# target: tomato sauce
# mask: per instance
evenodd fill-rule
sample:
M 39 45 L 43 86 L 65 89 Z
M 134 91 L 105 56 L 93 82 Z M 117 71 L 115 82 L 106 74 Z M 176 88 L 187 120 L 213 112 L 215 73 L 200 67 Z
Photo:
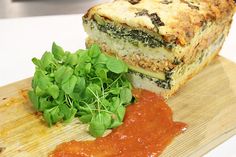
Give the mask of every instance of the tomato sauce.
M 54 157 L 119 157 L 150 157 L 159 156 L 167 145 L 172 141 L 174 137 L 183 132 L 186 128 L 186 124 L 178 122 L 174 122 L 172 119 L 172 111 L 164 101 L 162 97 L 155 94 L 145 90 L 137 89 L 133 91 L 133 95 L 137 98 L 137 102 L 127 107 L 124 123 L 120 126 L 112 131 L 110 134 L 105 137 L 98 138 L 94 141 L 72 141 L 61 144 L 52 152 L 51 156 Z

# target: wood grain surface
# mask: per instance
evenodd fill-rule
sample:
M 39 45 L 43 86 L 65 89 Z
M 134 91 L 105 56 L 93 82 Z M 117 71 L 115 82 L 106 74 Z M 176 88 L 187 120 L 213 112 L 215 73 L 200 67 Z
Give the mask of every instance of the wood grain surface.
M 172 142 L 165 150 L 161 156 L 166 157 L 174 156 L 177 157 L 194 156 L 198 157 L 204 154 L 236 133 L 236 64 L 229 61 L 221 57 L 217 57 L 213 62 L 200 73 L 188 82 L 173 96 L 167 101 L 174 113 L 174 120 L 184 122 L 188 124 L 188 128 L 186 132 L 175 138 Z M 30 87 L 31 83 L 31 79 L 27 79 L 0 88 L 0 156 L 5 157 L 40 157 L 47 156 L 49 152 L 53 150 L 57 145 L 63 142 L 73 140 L 80 140 L 93 139 L 87 132 L 87 125 L 83 125 L 76 118 L 70 125 L 65 125 L 61 124 L 48 128 L 43 121 L 41 115 L 36 114 L 27 97 L 27 91 Z

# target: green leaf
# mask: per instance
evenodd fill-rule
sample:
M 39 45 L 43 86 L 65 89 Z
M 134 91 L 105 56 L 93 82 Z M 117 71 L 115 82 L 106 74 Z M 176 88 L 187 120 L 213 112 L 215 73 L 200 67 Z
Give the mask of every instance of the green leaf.
M 87 63 L 86 65 L 85 63 L 84 69 L 85 73 L 90 73 L 92 65 L 91 63 Z
M 42 90 L 46 90 L 50 87 L 49 86 L 53 85 L 51 84 L 53 83 L 48 80 L 50 79 L 40 78 L 38 82 L 38 87 Z
M 92 113 L 91 112 L 90 109 L 86 106 L 87 107 L 79 106 L 78 105 L 78 110 L 81 112 L 88 114 Z
M 101 55 L 101 51 L 98 45 L 94 44 L 89 48 L 89 49 L 88 53 L 90 57 L 95 58 L 99 56 L 100 53 Z
M 89 114 L 89 113 L 85 111 L 81 111 L 79 109 L 76 115 L 81 116 L 83 116 Z M 77 109 L 78 106 L 75 105 Z
M 97 116 L 93 117 L 90 123 L 89 127 L 89 131 L 91 135 L 95 137 L 99 137 L 103 135 L 105 131 L 106 130 L 104 125 L 102 121 L 100 116 L 99 115 L 95 115 Z
M 45 72 L 36 68 L 36 72 L 35 70 L 34 76 L 32 80 L 32 87 L 35 89 L 38 85 L 40 81 L 41 79 L 42 81 L 42 79 L 46 81 L 46 83 L 49 83 L 50 85 L 50 79 L 46 77 L 48 76 L 45 75 Z M 44 86 L 46 89 L 48 86 L 47 84 L 46 87 Z
M 78 65 L 82 66 L 84 63 L 90 63 L 91 62 L 91 58 L 88 54 L 88 53 L 87 49 L 86 51 L 79 51 L 79 53 L 77 53 L 78 57 Z
M 37 81 L 36 85 L 39 86 L 40 89 L 45 90 L 50 86 L 52 85 L 52 83 L 49 77 L 50 76 L 45 75 L 42 71 L 36 71 L 35 77 L 36 76 L 35 78 L 34 76 L 35 81 Z
M 132 99 L 132 94 L 131 89 L 127 88 L 122 88 L 120 92 L 120 96 L 121 102 L 125 104 L 130 103 L 130 102 Z
M 125 109 L 126 110 L 124 106 L 122 105 L 120 105 L 117 109 L 116 111 L 119 121 L 123 121 L 125 113 Z
M 63 89 L 66 94 L 71 94 L 72 93 L 77 82 L 77 80 L 76 76 L 72 75 L 69 79 L 70 80 L 68 80 L 62 84 L 62 91 Z
M 45 52 L 41 58 L 41 63 L 44 68 L 46 68 L 51 64 L 53 63 L 53 55 L 51 53 L 47 52 Z
M 99 85 L 95 84 L 89 84 L 89 86 L 87 86 L 85 93 L 85 97 L 88 98 L 92 98 L 100 95 L 101 93 L 101 87 Z
M 86 86 L 85 78 L 83 77 L 77 77 L 77 81 L 75 85 L 73 93 L 70 94 L 70 96 L 74 99 L 79 100 L 82 95 L 84 94 Z
M 84 50 L 82 49 L 80 49 L 76 51 L 75 54 L 77 54 L 79 57 L 81 54 L 85 54 L 88 53 L 88 49 Z
M 38 85 L 35 89 L 35 94 L 38 96 L 45 96 L 47 94 L 45 90 L 42 90 Z
M 55 73 L 55 79 L 57 83 L 63 83 L 67 81 L 73 74 L 73 69 L 67 66 L 61 66 Z
M 66 82 L 73 74 L 73 69 L 70 67 L 66 67 L 64 74 L 64 78 L 62 79 L 62 83 Z
M 51 126 L 56 123 L 62 120 L 63 116 L 63 115 L 60 111 L 59 106 L 58 108 L 57 104 L 54 104 L 52 108 L 48 109 L 45 109 L 43 113 L 43 116 L 45 120 L 48 124 L 50 126 Z
M 56 70 L 54 74 L 56 82 L 59 83 L 61 83 L 64 78 L 62 77 L 64 77 L 64 73 L 66 69 L 66 67 L 64 66 L 62 66 Z
M 80 117 L 79 116 L 79 120 L 83 123 L 87 123 L 91 122 L 92 116 L 92 114 L 88 114 L 84 115 Z
M 112 121 L 111 114 L 105 112 L 101 112 L 101 118 L 104 125 L 106 129 L 110 127 Z
M 72 66 L 76 65 L 78 61 L 78 57 L 76 53 L 72 54 L 70 52 L 67 56 L 67 57 L 65 61 L 65 63 L 71 65 Z
M 65 54 L 63 49 L 61 49 L 63 48 L 57 45 L 55 44 L 57 43 L 53 42 L 52 49 L 52 54 L 54 55 L 55 59 L 60 60 L 64 57 Z
M 132 85 L 129 80 L 128 80 L 126 75 L 123 76 L 121 82 L 122 80 L 122 86 L 124 87 L 128 87 L 126 88 L 132 89 Z
M 107 73 L 108 71 L 109 70 L 100 68 L 95 70 L 96 75 L 104 81 L 108 80 L 107 79 Z
M 45 119 L 49 125 L 50 127 L 53 123 L 54 124 L 62 120 L 63 116 L 63 115 L 60 111 L 59 107 L 57 106 L 54 107 L 49 109 L 44 110 L 44 114 L 42 115 L 46 118 Z
M 37 67 L 41 68 L 42 66 L 42 64 L 40 60 L 34 57 L 32 60 L 32 61 Z
M 59 106 L 60 112 L 64 115 L 63 120 L 64 118 L 64 122 L 68 123 L 68 122 L 72 121 L 72 120 L 74 117 L 77 111 L 76 109 L 72 107 L 68 107 L 67 105 L 63 103 L 64 104 L 60 104 Z
M 54 101 L 58 104 L 64 103 L 65 101 L 65 92 L 63 90 L 59 90 L 59 95 L 56 100 L 55 98 Z
M 112 120 L 112 124 L 111 122 L 110 128 L 115 128 L 121 125 L 122 124 L 124 124 L 122 122 L 117 119 L 116 120 Z
M 110 92 L 115 95 L 119 95 L 121 90 L 120 89 L 119 87 L 112 87 L 111 89 L 110 87 Z
M 105 54 L 101 53 L 96 60 L 95 64 L 97 68 L 97 65 L 102 64 L 100 65 L 105 64 L 106 64 L 106 63 L 108 59 L 108 58 Z
M 50 110 L 44 110 L 43 115 L 44 120 L 47 122 L 48 126 L 50 126 L 51 127 L 53 123 L 51 117 Z
M 36 110 L 39 110 L 39 103 L 38 98 L 34 92 L 33 91 L 29 91 L 28 94 L 29 97 L 31 102 L 32 102 L 33 106 Z
M 128 70 L 128 68 L 126 64 L 122 61 L 118 59 L 113 57 L 109 57 L 109 58 L 106 63 L 107 68 L 111 71 L 117 74 L 124 73 L 122 72 L 127 72 Z
M 121 104 L 121 102 L 119 98 L 117 97 L 113 97 L 112 99 L 112 103 L 116 110 Z
M 39 111 L 45 111 L 43 110 L 48 109 L 54 107 L 54 105 L 57 105 L 52 103 L 53 102 L 48 101 L 48 98 L 46 98 L 40 97 L 39 100 Z
M 101 101 L 100 99 L 102 106 L 108 107 L 111 106 L 111 102 L 104 98 L 101 98 Z
M 57 85 L 52 85 L 48 88 L 46 89 L 48 90 L 46 90 L 49 95 L 51 95 L 55 100 L 59 95 L 59 89 Z
M 84 91 L 86 86 L 85 78 L 83 77 L 77 77 L 76 90 L 77 91 Z

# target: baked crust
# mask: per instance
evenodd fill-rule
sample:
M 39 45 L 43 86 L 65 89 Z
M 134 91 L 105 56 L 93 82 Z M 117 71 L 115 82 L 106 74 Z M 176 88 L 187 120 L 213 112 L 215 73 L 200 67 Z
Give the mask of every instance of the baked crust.
M 141 0 L 137 2 L 133 3 L 129 0 L 116 0 L 112 2 L 99 5 L 92 8 L 85 14 L 84 18 L 91 19 L 96 14 L 100 16 L 120 24 L 127 25 L 131 27 L 150 31 L 155 32 L 161 35 L 166 42 L 175 42 L 176 44 L 185 45 L 190 42 L 196 33 L 200 31 L 203 26 L 208 22 L 219 22 L 223 19 L 231 19 L 233 14 L 235 10 L 235 2 L 232 0 Z

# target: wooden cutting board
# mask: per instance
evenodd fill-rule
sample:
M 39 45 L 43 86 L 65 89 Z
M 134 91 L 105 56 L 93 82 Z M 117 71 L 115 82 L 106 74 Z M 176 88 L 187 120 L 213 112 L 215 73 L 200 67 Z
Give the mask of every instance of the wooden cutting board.
M 181 121 L 187 123 L 189 127 L 186 132 L 178 136 L 174 140 L 165 150 L 162 156 L 177 156 L 194 156 L 199 157 L 227 139 L 236 133 L 236 64 L 229 61 L 221 57 L 217 57 L 212 63 L 199 74 L 191 80 L 172 97 L 167 101 L 174 113 L 174 119 L 177 121 Z M 27 79 L 22 81 L 0 88 L 0 156 L 7 157 L 13 157 L 17 156 L 28 157 L 47 156 L 49 152 L 53 150 L 58 144 L 75 139 L 78 140 L 93 139 L 87 132 L 87 125 L 83 125 L 76 119 L 70 124 L 65 126 L 62 124 L 48 128 L 42 120 L 41 116 L 36 114 L 27 98 L 27 91 L 30 87 L 31 79 Z

